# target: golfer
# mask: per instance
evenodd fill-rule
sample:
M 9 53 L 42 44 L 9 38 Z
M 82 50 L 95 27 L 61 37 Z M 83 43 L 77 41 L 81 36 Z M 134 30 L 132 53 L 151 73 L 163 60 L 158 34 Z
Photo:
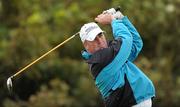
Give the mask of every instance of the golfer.
M 95 21 L 103 25 L 111 25 L 113 34 L 113 41 L 107 41 L 104 35 L 103 31 L 97 24 L 93 22 L 89 23 L 83 25 L 80 31 L 80 37 L 85 49 L 82 53 L 83 58 L 85 59 L 89 66 L 92 75 L 94 76 L 95 84 L 100 92 L 104 100 L 106 107 L 152 107 L 152 99 L 155 95 L 155 89 L 152 82 L 133 62 L 137 57 L 142 48 L 143 44 L 142 40 L 139 34 L 135 28 L 131 23 L 127 17 L 120 12 L 117 14 L 115 13 L 111 14 L 107 11 L 95 17 Z

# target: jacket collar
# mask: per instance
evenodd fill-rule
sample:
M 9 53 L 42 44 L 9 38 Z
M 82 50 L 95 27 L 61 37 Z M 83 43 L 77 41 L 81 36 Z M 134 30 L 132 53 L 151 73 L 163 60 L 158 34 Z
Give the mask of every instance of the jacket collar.
M 102 61 L 103 54 L 107 52 L 105 51 L 108 51 L 109 48 L 106 48 L 99 50 L 92 54 L 87 52 L 86 50 L 82 51 L 82 56 L 86 61 L 86 62 L 90 64 L 97 63 L 101 63 Z
M 89 58 L 93 55 L 90 53 L 89 53 L 85 50 L 84 49 L 81 53 L 83 58 L 86 60 L 91 59 Z

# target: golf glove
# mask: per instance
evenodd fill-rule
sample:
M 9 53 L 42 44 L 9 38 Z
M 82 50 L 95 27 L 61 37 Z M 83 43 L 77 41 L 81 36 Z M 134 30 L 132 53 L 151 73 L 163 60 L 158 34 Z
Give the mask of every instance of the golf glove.
M 110 9 L 103 11 L 103 14 L 107 14 L 106 13 L 110 14 L 114 16 L 114 18 L 118 19 L 122 19 L 124 16 L 120 11 L 116 11 L 114 8 L 110 8 Z

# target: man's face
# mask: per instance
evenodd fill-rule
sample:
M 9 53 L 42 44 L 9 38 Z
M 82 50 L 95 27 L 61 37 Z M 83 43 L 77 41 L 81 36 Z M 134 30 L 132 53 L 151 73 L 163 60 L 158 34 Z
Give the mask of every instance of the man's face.
M 84 45 L 85 49 L 90 53 L 92 54 L 97 51 L 104 48 L 107 48 L 107 42 L 105 37 L 102 33 L 98 35 L 97 35 L 94 41 L 89 41 L 85 40 Z

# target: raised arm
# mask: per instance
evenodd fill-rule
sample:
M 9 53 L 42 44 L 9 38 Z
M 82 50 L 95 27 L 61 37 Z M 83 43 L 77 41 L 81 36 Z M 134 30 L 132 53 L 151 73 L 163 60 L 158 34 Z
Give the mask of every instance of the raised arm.
M 118 20 L 114 19 L 114 17 L 112 15 L 108 14 L 100 14 L 102 15 L 98 15 L 97 18 L 95 18 L 96 21 L 101 24 L 111 24 L 113 33 L 114 39 L 121 39 L 122 41 L 122 43 L 119 51 L 115 59 L 113 60 L 117 60 L 113 62 L 118 62 L 118 65 L 121 66 L 127 61 L 131 52 L 132 48 L 132 44 L 133 38 L 127 27 L 124 25 L 122 20 Z
M 111 24 L 113 32 L 113 35 L 115 39 L 116 39 L 120 38 L 122 41 L 122 43 L 120 49 L 116 58 L 115 59 L 119 62 L 119 66 L 122 66 L 128 59 L 131 53 L 132 47 L 132 43 L 133 39 L 131 34 L 128 29 L 123 23 L 122 20 L 115 20 L 117 19 L 113 20 Z
M 133 41 L 131 53 L 128 59 L 128 60 L 133 61 L 135 60 L 141 50 L 143 46 L 143 42 L 139 34 L 136 29 L 126 16 L 122 18 L 122 21 L 123 23 L 128 29 L 131 33 L 133 37 Z
M 133 43 L 131 53 L 128 59 L 130 61 L 134 61 L 138 55 L 141 50 L 143 46 L 143 43 L 141 38 L 139 34 L 136 29 L 126 16 L 124 18 L 124 15 L 119 11 L 121 10 L 117 10 L 117 12 L 114 8 L 110 8 L 112 9 L 109 9 L 103 12 L 103 13 L 107 13 L 112 15 L 117 19 L 122 20 L 123 24 L 127 27 L 133 37 Z

